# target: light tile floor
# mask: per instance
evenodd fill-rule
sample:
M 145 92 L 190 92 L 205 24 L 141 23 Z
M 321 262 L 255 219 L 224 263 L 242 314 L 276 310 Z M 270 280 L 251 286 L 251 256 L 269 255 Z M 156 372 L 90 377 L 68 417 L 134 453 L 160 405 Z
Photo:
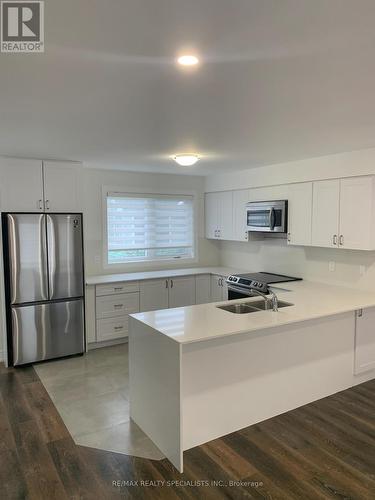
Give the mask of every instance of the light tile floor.
M 157 447 L 129 417 L 128 384 L 129 380 L 128 371 L 128 344 L 124 344 L 116 346 L 93 350 L 81 357 L 76 357 L 39 364 L 33 366 L 50 396 L 75 442 L 80 445 L 131 455 L 158 460 L 164 457 Z

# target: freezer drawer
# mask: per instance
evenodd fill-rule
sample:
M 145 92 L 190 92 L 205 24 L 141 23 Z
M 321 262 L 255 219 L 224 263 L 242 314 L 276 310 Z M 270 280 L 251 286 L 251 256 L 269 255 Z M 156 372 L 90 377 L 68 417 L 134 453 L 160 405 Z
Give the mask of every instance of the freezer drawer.
M 51 300 L 79 297 L 83 295 L 83 257 L 82 234 L 82 216 L 79 214 L 47 214 L 47 221 L 48 262 L 49 274 L 49 295 Z
M 18 365 L 60 357 L 84 352 L 84 318 L 83 299 L 41 304 L 29 306 L 12 307 L 12 329 L 13 365 Z
M 10 304 L 16 304 L 48 300 L 48 281 L 47 266 L 46 243 L 46 229 L 45 216 L 41 214 L 8 214 L 6 215 L 8 247 L 7 252 L 9 261 L 8 266 L 5 270 L 9 278 L 10 298 Z

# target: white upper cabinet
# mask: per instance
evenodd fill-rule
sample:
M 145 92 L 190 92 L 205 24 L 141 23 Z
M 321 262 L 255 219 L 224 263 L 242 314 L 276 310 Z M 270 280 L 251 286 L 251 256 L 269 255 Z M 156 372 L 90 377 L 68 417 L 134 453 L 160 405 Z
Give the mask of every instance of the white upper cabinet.
M 339 239 L 339 211 L 340 189 L 340 180 L 329 180 L 313 182 L 313 200 L 312 223 L 312 245 L 323 247 L 337 247 Z
M 205 193 L 205 232 L 206 238 L 213 239 L 218 238 L 219 216 L 219 208 L 218 199 L 219 201 L 218 193 Z
M 34 212 L 38 211 L 45 212 L 82 212 L 80 204 L 81 170 L 81 164 L 70 162 L 46 161 L 10 158 L 4 158 L 0 160 L 1 192 L 1 210 L 11 212 Z
M 42 162 L 37 160 L 33 160 L 9 158 L 0 159 L 0 173 L 1 183 L 0 187 L 1 205 L 1 210 L 8 212 L 30 212 L 43 211 L 43 193 L 42 170 Z
M 340 248 L 370 250 L 374 249 L 374 231 L 375 227 L 374 222 L 374 178 L 369 176 L 346 178 L 340 180 L 340 207 L 339 230 L 339 244 Z
M 312 245 L 316 246 L 349 249 L 371 250 L 375 249 L 375 183 L 373 175 L 314 182 L 313 187 Z
M 186 276 L 182 277 L 171 278 L 169 281 L 169 307 L 171 308 L 188 306 L 196 304 L 195 276 Z
M 249 235 L 247 228 L 246 204 L 250 201 L 249 199 L 250 195 L 249 190 L 239 190 L 233 192 L 233 239 L 237 241 L 248 241 Z
M 205 225 L 206 229 L 205 233 L 207 238 L 229 240 L 233 239 L 233 191 L 227 191 L 229 192 L 206 193 L 205 198 Z
M 312 182 L 291 184 L 288 189 L 288 245 L 311 245 L 312 237 L 312 208 L 313 186 Z
M 44 184 L 45 210 L 53 212 L 68 212 L 81 211 L 79 191 L 80 189 L 80 175 L 81 171 L 78 165 L 72 162 L 50 161 L 43 162 L 44 172 Z

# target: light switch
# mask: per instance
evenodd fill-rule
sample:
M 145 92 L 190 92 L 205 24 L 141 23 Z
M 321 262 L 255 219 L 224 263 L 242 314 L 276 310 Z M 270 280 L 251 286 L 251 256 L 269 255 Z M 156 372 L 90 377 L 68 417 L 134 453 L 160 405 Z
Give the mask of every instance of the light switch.
M 334 272 L 335 270 L 335 263 L 334 261 L 330 261 L 329 264 L 329 270 L 330 272 Z

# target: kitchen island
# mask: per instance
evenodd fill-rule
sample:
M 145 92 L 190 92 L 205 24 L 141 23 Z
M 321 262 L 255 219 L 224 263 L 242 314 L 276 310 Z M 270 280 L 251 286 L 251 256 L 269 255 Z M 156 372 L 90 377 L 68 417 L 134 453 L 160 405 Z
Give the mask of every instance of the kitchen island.
M 268 310 L 236 315 L 218 307 L 230 303 L 214 303 L 134 314 L 130 318 L 129 342 L 130 384 L 130 416 L 155 443 L 179 471 L 183 472 L 183 451 L 198 445 L 363 382 L 375 377 L 375 295 L 357 290 L 303 281 L 272 287 L 280 300 L 292 304 L 275 312 Z M 257 298 L 234 301 L 238 303 L 259 302 Z

